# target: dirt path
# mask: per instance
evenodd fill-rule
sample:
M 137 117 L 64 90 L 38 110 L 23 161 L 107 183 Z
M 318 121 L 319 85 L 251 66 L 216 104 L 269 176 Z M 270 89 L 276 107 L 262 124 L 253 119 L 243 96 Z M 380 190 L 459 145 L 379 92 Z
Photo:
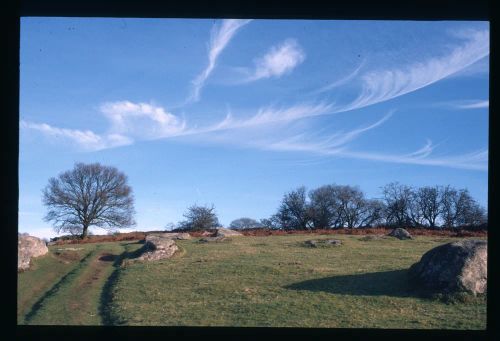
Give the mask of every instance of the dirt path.
M 125 250 L 123 245 L 117 243 L 105 248 L 98 247 L 86 261 L 77 269 L 63 278 L 57 283 L 57 287 L 50 290 L 49 294 L 39 300 L 29 316 L 26 323 L 33 324 L 98 325 L 102 324 L 101 307 L 102 292 L 114 271 L 117 259 Z

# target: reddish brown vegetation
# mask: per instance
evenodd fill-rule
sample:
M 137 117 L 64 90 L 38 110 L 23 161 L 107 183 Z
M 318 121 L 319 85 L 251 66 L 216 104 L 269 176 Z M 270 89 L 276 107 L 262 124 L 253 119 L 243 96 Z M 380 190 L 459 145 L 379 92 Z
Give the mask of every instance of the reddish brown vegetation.
M 294 234 L 336 234 L 359 235 L 375 235 L 388 234 L 393 228 L 366 228 L 364 229 L 328 229 L 306 230 L 294 230 L 288 231 L 264 229 L 255 229 L 243 230 L 241 231 L 244 235 L 251 236 L 287 235 Z M 419 236 L 423 235 L 426 236 L 460 237 L 487 237 L 487 231 L 467 231 L 461 230 L 457 231 L 449 230 L 435 230 L 420 228 L 409 228 L 408 230 L 412 235 Z
M 363 229 L 328 229 L 306 230 L 293 230 L 289 231 L 265 229 L 255 229 L 239 230 L 244 236 L 261 236 L 280 235 L 303 234 L 329 234 L 366 235 L 380 235 L 389 233 L 392 228 L 367 228 Z M 90 236 L 83 240 L 78 238 L 70 240 L 59 240 L 54 243 L 55 245 L 72 244 L 97 243 L 102 242 L 128 241 L 141 240 L 145 239 L 146 235 L 150 233 L 156 233 L 164 231 L 150 231 L 146 232 L 139 232 L 121 233 L 114 235 L 102 235 Z M 487 237 L 487 231 L 472 231 L 460 230 L 456 231 L 450 230 L 435 230 L 420 228 L 408 228 L 408 231 L 415 236 L 431 236 L 454 237 Z M 216 231 L 192 231 L 188 233 L 193 237 L 197 238 L 201 237 L 212 236 Z

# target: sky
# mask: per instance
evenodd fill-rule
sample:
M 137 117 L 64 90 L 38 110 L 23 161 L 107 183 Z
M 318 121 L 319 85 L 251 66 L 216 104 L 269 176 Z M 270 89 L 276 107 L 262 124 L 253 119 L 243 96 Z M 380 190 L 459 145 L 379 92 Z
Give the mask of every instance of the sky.
M 465 21 L 385 21 L 185 19 L 71 18 L 23 17 L 21 21 L 20 70 L 19 231 L 47 239 L 59 235 L 43 219 L 47 211 L 42 202 L 42 191 L 50 178 L 72 168 L 76 162 L 99 163 L 117 168 L 126 174 L 134 195 L 137 225 L 127 231 L 163 230 L 167 224 L 180 222 L 189 205 L 214 205 L 222 226 L 239 217 L 266 218 L 275 213 L 284 194 L 300 186 L 312 189 L 327 184 L 360 186 L 368 198 L 381 198 L 381 186 L 395 181 L 415 187 L 445 185 L 468 189 L 473 197 L 486 208 L 488 195 L 489 23 Z M 93 229 L 92 233 L 105 234 L 105 230 Z

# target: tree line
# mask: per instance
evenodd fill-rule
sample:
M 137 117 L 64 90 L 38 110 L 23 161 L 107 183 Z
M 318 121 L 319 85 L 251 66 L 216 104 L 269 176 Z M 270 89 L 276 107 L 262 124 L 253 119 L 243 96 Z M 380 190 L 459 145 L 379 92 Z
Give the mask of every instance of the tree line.
M 394 182 L 382 187 L 382 199 L 370 199 L 356 186 L 330 184 L 308 191 L 304 186 L 300 187 L 285 194 L 276 213 L 269 218 L 260 220 L 260 225 L 274 229 L 295 230 L 349 228 L 359 228 L 383 226 L 397 227 L 448 228 L 477 227 L 486 228 L 487 220 L 486 210 L 476 201 L 472 197 L 467 189 L 457 189 L 450 186 L 435 186 L 413 187 Z
M 291 230 L 359 228 L 383 226 L 400 227 L 455 228 L 471 227 L 476 228 L 487 228 L 487 211 L 472 198 L 467 189 L 456 189 L 450 186 L 428 186 L 416 188 L 394 182 L 382 187 L 382 199 L 368 199 L 359 187 L 331 184 L 307 191 L 303 186 L 284 194 L 276 213 L 260 222 L 250 218 L 239 218 L 230 223 L 230 228 L 249 228 L 264 227 L 276 229 Z M 48 209 L 45 220 L 51 222 L 57 232 L 67 232 L 85 238 L 89 233 L 89 227 L 99 227 L 111 231 L 136 225 L 133 218 L 135 211 L 132 189 L 127 183 L 126 175 L 113 167 L 104 166 L 98 163 L 88 164 L 76 163 L 73 169 L 62 173 L 57 177 L 50 178 L 48 184 L 43 191 L 42 202 Z M 171 224 L 168 229 L 195 230 L 212 229 L 220 226 L 214 206 L 204 206 L 192 205 L 184 215 L 186 219 L 175 225 Z

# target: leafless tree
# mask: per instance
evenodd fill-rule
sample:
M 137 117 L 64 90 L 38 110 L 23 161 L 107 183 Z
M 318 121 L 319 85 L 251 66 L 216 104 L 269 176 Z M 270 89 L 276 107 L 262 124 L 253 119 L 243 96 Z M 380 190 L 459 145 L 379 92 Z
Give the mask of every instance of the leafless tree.
M 220 225 L 216 214 L 214 205 L 209 206 L 202 206 L 194 205 L 190 206 L 184 216 L 186 220 L 179 223 L 179 228 L 182 230 L 200 230 L 213 229 L 219 227 Z
M 423 219 L 430 228 L 436 228 L 437 224 L 437 220 L 441 213 L 442 209 L 442 198 L 443 188 L 436 186 L 432 187 L 426 186 L 418 189 L 415 193 L 415 199 L 414 201 Z
M 342 207 L 341 207 L 338 195 L 338 186 L 334 185 L 324 185 L 309 192 L 309 197 L 310 201 L 309 206 L 309 213 L 314 228 L 331 228 L 340 227 L 342 222 Z
M 359 227 L 363 219 L 363 216 L 367 207 L 367 203 L 364 197 L 363 193 L 359 188 L 350 186 L 339 186 L 338 193 L 339 202 L 340 202 L 342 222 L 345 227 L 350 228 Z
M 412 191 L 411 187 L 394 182 L 383 187 L 382 190 L 386 207 L 386 219 L 388 224 L 395 225 L 401 227 L 403 227 L 411 224 L 410 209 L 410 205 L 412 198 Z
M 58 233 L 62 231 L 80 234 L 81 238 L 86 238 L 89 233 L 88 229 L 93 226 L 111 230 L 130 227 L 135 224 L 133 217 L 134 212 L 132 190 L 127 184 L 127 176 L 113 167 L 104 166 L 98 163 L 87 164 L 81 163 L 76 163 L 73 169 L 62 173 L 56 178 L 50 178 L 49 183 L 43 191 L 43 204 L 49 208 L 44 220 L 54 223 L 54 228 Z
M 276 217 L 279 222 L 281 227 L 286 230 L 295 229 L 311 229 L 311 221 L 309 211 L 309 207 L 306 198 L 306 190 L 303 186 L 284 195 L 282 202 L 277 212 Z
M 368 227 L 378 226 L 382 225 L 384 221 L 384 216 L 385 206 L 383 202 L 379 200 L 375 199 L 366 199 L 360 211 L 359 215 L 359 219 L 358 227 L 365 227 L 370 226 Z

